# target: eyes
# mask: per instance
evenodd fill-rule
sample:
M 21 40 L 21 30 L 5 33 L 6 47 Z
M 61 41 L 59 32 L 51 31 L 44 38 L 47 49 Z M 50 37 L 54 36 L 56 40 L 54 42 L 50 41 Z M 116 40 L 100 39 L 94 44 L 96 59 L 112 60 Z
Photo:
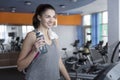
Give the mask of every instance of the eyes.
M 45 15 L 45 18 L 51 18 L 56 19 L 56 15 L 54 16 L 49 15 Z

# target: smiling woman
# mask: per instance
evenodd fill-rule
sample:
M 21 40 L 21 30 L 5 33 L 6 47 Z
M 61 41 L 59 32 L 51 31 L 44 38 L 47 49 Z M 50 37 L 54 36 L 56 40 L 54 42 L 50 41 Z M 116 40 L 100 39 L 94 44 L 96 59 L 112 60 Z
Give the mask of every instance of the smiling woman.
M 19 72 L 20 71 L 24 71 L 22 70 L 27 69 L 25 77 L 26 80 L 40 80 L 38 79 L 45 80 L 56 80 L 60 79 L 60 75 L 59 73 L 61 72 L 66 80 L 71 80 L 69 76 L 63 63 L 59 54 L 59 51 L 58 37 L 56 37 L 58 35 L 54 32 L 52 31 L 52 27 L 54 27 L 56 19 L 56 13 L 54 7 L 48 4 L 42 4 L 38 6 L 35 13 L 33 17 L 33 25 L 35 29 L 27 34 L 23 43 L 22 49 L 18 58 L 17 64 Z M 50 31 L 50 29 L 52 33 L 54 33 L 54 34 L 51 39 Z M 55 34 L 56 36 L 54 36 Z

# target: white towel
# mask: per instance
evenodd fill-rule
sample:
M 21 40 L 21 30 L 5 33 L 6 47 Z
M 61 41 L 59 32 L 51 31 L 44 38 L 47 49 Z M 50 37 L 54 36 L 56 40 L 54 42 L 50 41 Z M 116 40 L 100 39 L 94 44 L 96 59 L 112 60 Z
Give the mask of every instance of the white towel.
M 51 30 L 53 29 L 49 29 L 48 32 L 49 35 L 51 39 L 58 39 L 59 38 L 57 34 L 53 31 Z

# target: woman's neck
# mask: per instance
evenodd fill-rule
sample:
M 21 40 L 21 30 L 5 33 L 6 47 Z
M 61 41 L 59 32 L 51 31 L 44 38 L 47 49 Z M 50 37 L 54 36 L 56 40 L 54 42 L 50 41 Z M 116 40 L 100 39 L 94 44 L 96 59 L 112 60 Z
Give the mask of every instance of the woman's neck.
M 47 34 L 48 32 L 48 28 L 41 26 L 38 28 L 38 31 L 42 32 L 43 34 Z
M 38 31 L 42 32 L 44 35 L 44 36 L 48 36 L 48 31 L 49 29 L 43 26 L 39 26 L 38 29 Z

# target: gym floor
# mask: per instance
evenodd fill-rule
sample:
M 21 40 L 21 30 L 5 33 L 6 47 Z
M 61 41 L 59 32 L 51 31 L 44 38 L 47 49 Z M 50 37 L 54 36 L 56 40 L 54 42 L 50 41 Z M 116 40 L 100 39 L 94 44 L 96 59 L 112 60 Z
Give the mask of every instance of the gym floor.
M 5 69 L 0 69 L 0 80 L 24 80 L 24 75 L 17 70 L 17 68 L 7 68 Z
M 8 68 L 4 69 L 0 69 L 0 80 L 26 80 L 24 78 L 24 74 L 18 71 L 17 68 Z M 61 76 L 61 79 L 59 80 L 64 80 Z

